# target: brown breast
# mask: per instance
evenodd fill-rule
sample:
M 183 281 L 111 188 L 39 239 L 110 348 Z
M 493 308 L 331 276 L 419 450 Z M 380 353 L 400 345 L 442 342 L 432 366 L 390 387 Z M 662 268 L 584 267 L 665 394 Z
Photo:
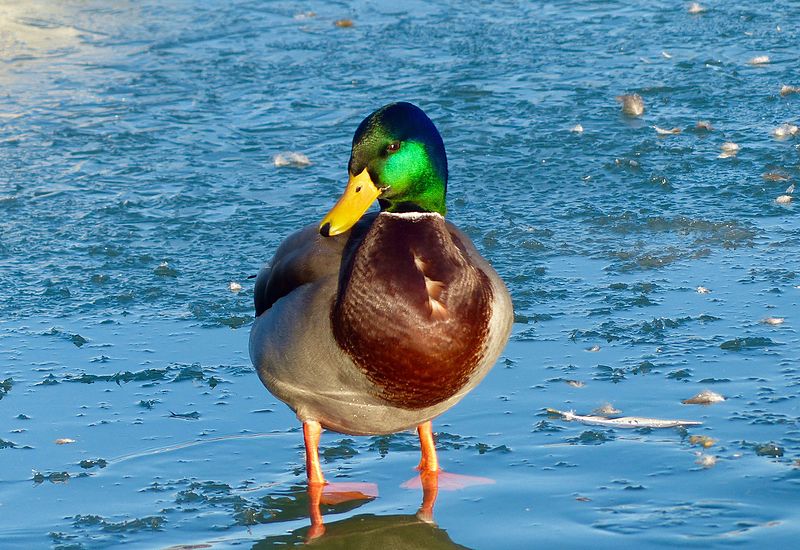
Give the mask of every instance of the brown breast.
M 339 345 L 378 388 L 380 396 L 391 404 L 409 409 L 419 409 L 434 405 L 452 396 L 464 386 L 482 359 L 491 312 L 492 294 L 490 281 L 484 273 L 468 262 L 459 239 L 449 232 L 443 218 L 435 214 L 413 215 L 396 215 L 383 213 L 362 232 L 354 232 L 343 257 L 338 298 L 332 310 L 333 332 Z

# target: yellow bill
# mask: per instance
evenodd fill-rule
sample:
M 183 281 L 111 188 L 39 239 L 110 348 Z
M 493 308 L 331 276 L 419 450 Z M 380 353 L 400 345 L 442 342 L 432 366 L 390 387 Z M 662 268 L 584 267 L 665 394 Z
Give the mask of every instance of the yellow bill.
M 373 183 L 366 168 L 360 174 L 350 177 L 344 193 L 335 205 L 324 218 L 320 224 L 320 233 L 324 236 L 333 236 L 344 232 L 351 228 L 361 217 L 382 192 Z

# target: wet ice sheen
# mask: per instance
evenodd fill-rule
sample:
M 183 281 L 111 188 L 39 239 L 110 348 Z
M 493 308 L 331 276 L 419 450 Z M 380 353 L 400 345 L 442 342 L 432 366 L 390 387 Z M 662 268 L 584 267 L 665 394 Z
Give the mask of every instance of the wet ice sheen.
M 800 527 L 796 503 L 800 469 L 798 302 L 800 298 L 800 225 L 795 196 L 800 138 L 790 132 L 775 140 L 774 129 L 798 124 L 796 3 L 728 1 L 695 8 L 661 2 L 540 4 L 376 3 L 70 3 L 0 1 L 0 470 L 0 533 L 3 548 L 168 547 L 172 545 L 269 546 L 302 544 L 308 529 L 301 438 L 294 415 L 264 391 L 246 357 L 254 274 L 287 233 L 322 216 L 342 189 L 353 130 L 368 112 L 392 99 L 413 100 L 428 112 L 442 132 L 450 157 L 449 217 L 467 232 L 508 282 L 517 311 L 514 338 L 496 368 L 476 391 L 435 423 L 445 470 L 494 479 L 497 483 L 439 495 L 433 527 L 413 519 L 422 495 L 399 487 L 414 474 L 418 445 L 412 433 L 369 438 L 324 434 L 322 450 L 333 480 L 378 483 L 380 498 L 326 509 L 331 544 L 362 544 L 367 532 L 422 547 L 529 548 L 532 541 L 558 547 L 746 544 L 753 547 L 797 543 Z M 700 421 L 700 427 L 626 430 L 570 424 L 547 417 L 547 407 L 587 414 L 611 402 L 616 415 Z M 647 108 L 638 118 L 623 115 L 616 96 L 639 94 Z M 275 166 L 275 158 L 290 151 L 312 161 L 301 169 Z M 705 389 L 726 397 L 709 407 L 682 404 Z M 681 132 L 659 137 L 653 126 Z

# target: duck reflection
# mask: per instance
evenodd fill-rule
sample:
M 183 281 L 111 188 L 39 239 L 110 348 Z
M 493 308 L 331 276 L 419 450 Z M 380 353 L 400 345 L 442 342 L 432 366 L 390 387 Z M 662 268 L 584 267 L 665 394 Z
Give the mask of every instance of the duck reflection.
M 366 549 L 372 550 L 417 549 L 456 549 L 467 548 L 453 542 L 444 530 L 423 521 L 413 515 L 391 515 L 381 516 L 370 514 L 362 514 L 328 524 L 325 534 L 307 543 L 312 548 L 353 550 Z M 253 550 L 263 550 L 276 547 L 287 548 L 304 546 L 310 527 L 306 527 L 286 535 L 267 538 L 253 545 Z
M 323 513 L 345 513 L 373 500 L 377 495 L 377 486 L 371 483 L 329 483 L 323 486 L 312 484 L 303 492 L 298 486 L 291 489 L 294 495 L 270 500 L 270 518 L 267 522 L 294 519 L 303 515 L 299 506 L 306 504 L 310 524 L 285 535 L 271 536 L 255 544 L 254 549 L 272 548 L 278 546 L 291 548 L 308 544 L 316 548 L 365 548 L 385 550 L 397 548 L 466 548 L 453 542 L 444 530 L 436 526 L 433 521 L 433 510 L 440 487 L 446 489 L 450 488 L 450 481 L 446 479 L 440 481 L 440 476 L 433 472 L 425 472 L 403 484 L 407 488 L 422 487 L 422 501 L 416 515 L 402 514 L 382 516 L 371 514 L 362 514 L 326 524 L 323 520 Z
M 425 472 L 403 485 L 409 488 L 421 486 L 423 494 L 422 502 L 416 515 L 385 515 L 363 514 L 327 524 L 323 523 L 323 512 L 341 513 L 355 508 L 374 499 L 377 494 L 376 487 L 372 484 L 334 483 L 322 486 L 312 484 L 307 489 L 309 525 L 286 535 L 269 537 L 255 544 L 254 549 L 271 548 L 275 546 L 294 547 L 309 544 L 316 548 L 368 549 L 438 549 L 467 548 L 453 542 L 445 531 L 436 526 L 433 521 L 434 506 L 439 488 L 439 476 L 434 472 Z
M 324 485 L 308 484 L 310 526 L 307 537 L 309 541 L 322 536 L 326 531 L 322 516 L 321 505 L 335 505 L 347 502 L 373 500 L 377 495 L 377 485 L 364 483 L 328 483 Z M 417 520 L 427 523 L 433 524 L 433 509 L 438 492 L 439 484 L 439 472 L 422 471 L 414 478 L 402 485 L 407 488 L 423 487 L 423 501 L 416 515 Z

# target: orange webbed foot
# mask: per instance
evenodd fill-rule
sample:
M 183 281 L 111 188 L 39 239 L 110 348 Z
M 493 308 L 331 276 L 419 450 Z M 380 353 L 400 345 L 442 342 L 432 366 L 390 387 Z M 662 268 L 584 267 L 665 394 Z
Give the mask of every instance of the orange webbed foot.
M 435 475 L 437 489 L 449 491 L 459 490 L 474 486 L 494 484 L 495 480 L 486 477 L 457 474 L 439 470 L 435 472 L 420 472 L 419 475 L 408 480 L 401 485 L 402 488 L 411 489 L 425 488 L 426 484 L 430 486 L 430 482 L 426 482 L 424 478 L 426 476 Z
M 491 484 L 495 481 L 489 478 L 456 474 L 442 471 L 439 467 L 432 429 L 432 423 L 428 421 L 418 426 L 417 430 L 419 435 L 421 451 L 421 459 L 417 468 L 420 472 L 419 476 L 413 478 L 402 484 L 402 488 L 421 488 L 431 490 L 435 489 L 452 490 L 459 490 L 470 486 Z

